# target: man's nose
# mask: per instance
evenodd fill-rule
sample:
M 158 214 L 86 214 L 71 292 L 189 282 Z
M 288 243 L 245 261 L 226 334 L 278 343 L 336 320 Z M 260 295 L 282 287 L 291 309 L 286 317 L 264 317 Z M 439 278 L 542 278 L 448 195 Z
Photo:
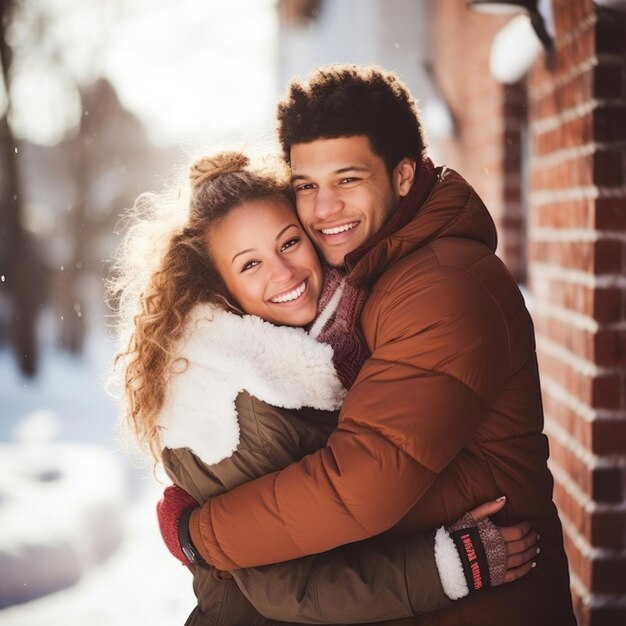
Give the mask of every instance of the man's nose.
M 315 210 L 315 217 L 319 220 L 327 220 L 342 210 L 343 206 L 343 202 L 338 195 L 333 189 L 321 187 L 318 191 L 316 198 Z

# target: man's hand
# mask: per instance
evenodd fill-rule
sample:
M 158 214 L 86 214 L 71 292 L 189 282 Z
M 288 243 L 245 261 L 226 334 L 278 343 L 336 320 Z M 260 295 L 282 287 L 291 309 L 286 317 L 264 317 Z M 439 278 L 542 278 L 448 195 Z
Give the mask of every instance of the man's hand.
M 183 553 L 179 542 L 178 533 L 178 527 L 180 518 L 184 510 L 193 506 L 198 506 L 198 503 L 185 491 L 176 485 L 172 485 L 167 487 L 164 491 L 162 499 L 157 504 L 157 517 L 162 537 L 170 553 L 184 565 L 189 566 L 191 565 Z

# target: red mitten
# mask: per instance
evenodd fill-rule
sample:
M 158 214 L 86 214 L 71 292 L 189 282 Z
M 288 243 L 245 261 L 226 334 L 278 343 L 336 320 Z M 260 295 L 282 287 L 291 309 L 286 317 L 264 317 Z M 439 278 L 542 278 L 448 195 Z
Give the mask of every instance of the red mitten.
M 186 491 L 176 485 L 172 485 L 165 488 L 162 499 L 157 504 L 157 514 L 160 531 L 163 539 L 170 553 L 184 565 L 189 566 L 190 563 L 183 553 L 179 542 L 178 533 L 179 520 L 184 510 L 190 507 L 199 505 Z

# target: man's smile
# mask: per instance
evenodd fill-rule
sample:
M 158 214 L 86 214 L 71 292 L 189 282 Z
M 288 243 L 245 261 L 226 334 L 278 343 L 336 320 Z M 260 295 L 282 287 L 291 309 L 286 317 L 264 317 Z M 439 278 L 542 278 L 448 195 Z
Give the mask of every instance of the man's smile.
M 359 223 L 359 221 L 355 221 L 337 226 L 318 229 L 320 230 L 318 231 L 325 235 L 334 235 L 339 234 L 346 231 L 354 229 Z

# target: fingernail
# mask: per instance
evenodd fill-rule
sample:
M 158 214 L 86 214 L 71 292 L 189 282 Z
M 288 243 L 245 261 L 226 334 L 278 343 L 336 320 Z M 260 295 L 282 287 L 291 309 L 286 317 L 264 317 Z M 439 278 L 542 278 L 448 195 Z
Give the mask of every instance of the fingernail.
M 503 496 L 498 497 L 496 500 L 496 502 L 500 502 L 501 501 L 506 500 L 506 496 L 503 495 Z
M 536 562 L 534 562 L 531 564 L 531 568 L 535 568 L 536 566 Z

